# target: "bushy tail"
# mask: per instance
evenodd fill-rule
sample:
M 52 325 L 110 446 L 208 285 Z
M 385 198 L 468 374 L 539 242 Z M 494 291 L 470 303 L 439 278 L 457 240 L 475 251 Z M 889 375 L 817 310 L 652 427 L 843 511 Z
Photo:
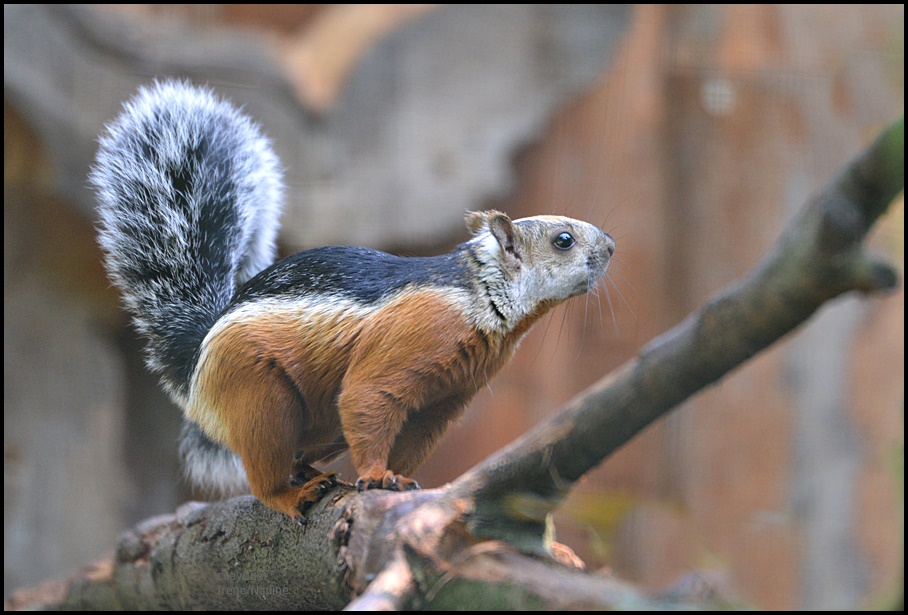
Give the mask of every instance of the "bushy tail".
M 180 455 L 184 474 L 191 483 L 202 488 L 210 495 L 232 495 L 248 492 L 249 488 L 245 470 L 239 457 L 225 447 L 213 441 L 194 423 L 186 418 L 181 435 Z
M 146 362 L 178 404 L 184 407 L 201 342 L 240 285 L 273 262 L 284 189 L 277 159 L 258 127 L 231 105 L 216 98 L 210 91 L 179 82 L 165 82 L 140 91 L 104 133 L 90 180 L 97 191 L 100 217 L 99 241 L 106 254 L 108 274 L 119 289 L 139 331 L 147 338 Z M 185 472 L 194 483 L 228 493 L 244 488 L 245 474 L 237 456 L 211 440 L 187 419 L 181 449 Z
M 100 208 L 100 243 L 106 254 L 106 265 L 111 279 L 118 286 L 140 332 L 148 339 L 146 359 L 150 368 L 161 375 L 164 387 L 183 406 L 200 344 L 239 285 L 271 263 L 284 191 L 277 159 L 256 125 L 231 105 L 216 98 L 210 91 L 179 82 L 164 82 L 139 91 L 104 133 L 90 180 L 97 191 Z

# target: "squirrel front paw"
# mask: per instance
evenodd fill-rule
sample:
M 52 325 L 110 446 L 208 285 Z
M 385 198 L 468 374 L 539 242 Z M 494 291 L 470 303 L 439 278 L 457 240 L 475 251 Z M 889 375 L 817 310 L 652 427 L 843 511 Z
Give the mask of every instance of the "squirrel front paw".
M 362 476 L 357 480 L 355 485 L 358 491 L 362 491 L 372 489 L 383 489 L 395 491 L 401 491 L 420 490 L 419 484 L 414 480 L 395 473 L 390 470 L 386 470 L 381 474 L 377 476 Z

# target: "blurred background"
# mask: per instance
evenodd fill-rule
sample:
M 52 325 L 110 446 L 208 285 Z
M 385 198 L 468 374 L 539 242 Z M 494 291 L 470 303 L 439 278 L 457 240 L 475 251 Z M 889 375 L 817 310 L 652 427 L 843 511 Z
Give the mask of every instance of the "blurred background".
M 438 254 L 465 240 L 464 211 L 496 206 L 514 217 L 557 212 L 599 224 L 617 239 L 616 257 L 599 297 L 577 298 L 557 309 L 531 331 L 513 362 L 477 396 L 465 418 L 415 476 L 425 488 L 443 484 L 520 435 L 756 264 L 797 210 L 885 125 L 904 111 L 904 5 L 207 5 L 4 5 L 4 592 L 67 573 L 109 551 L 124 528 L 196 497 L 181 480 L 175 452 L 181 417 L 142 366 L 141 346 L 104 275 L 94 236 L 93 198 L 85 180 L 100 131 L 140 85 L 162 76 L 202 82 L 246 108 L 273 140 L 289 186 L 280 242 L 282 255 L 325 244 L 359 244 L 403 254 Z M 584 479 L 556 517 L 557 534 L 595 570 L 604 569 L 657 593 L 698 578 L 758 609 L 889 607 L 903 588 L 904 294 L 901 288 L 885 297 L 842 296 L 789 337 L 655 424 Z M 877 226 L 870 243 L 904 271 L 904 213 L 899 202 Z M 336 464 L 352 480 L 349 461 Z

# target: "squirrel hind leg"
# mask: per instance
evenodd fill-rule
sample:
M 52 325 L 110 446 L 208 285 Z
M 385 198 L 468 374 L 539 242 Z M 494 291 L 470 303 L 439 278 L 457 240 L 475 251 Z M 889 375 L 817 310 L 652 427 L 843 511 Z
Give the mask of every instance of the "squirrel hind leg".
M 223 426 L 226 444 L 241 458 L 252 494 L 268 507 L 301 521 L 301 515 L 339 483 L 335 473 L 322 473 L 301 460 L 299 453 L 300 438 L 307 415 L 305 402 L 282 368 L 279 361 L 250 360 L 245 369 L 223 370 L 224 379 L 217 382 L 219 392 L 216 412 Z
M 293 475 L 287 472 L 287 465 L 280 463 L 279 457 L 273 457 L 270 463 L 262 459 L 253 461 L 258 472 L 247 472 L 253 494 L 264 504 L 272 509 L 285 514 L 301 523 L 305 523 L 304 516 L 306 512 L 332 489 L 341 484 L 337 472 L 323 473 L 306 464 L 292 463 Z

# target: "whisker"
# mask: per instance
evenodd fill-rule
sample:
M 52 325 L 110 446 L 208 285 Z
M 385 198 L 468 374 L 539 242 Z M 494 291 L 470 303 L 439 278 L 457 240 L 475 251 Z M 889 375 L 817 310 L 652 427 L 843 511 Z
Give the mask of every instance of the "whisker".
M 534 365 L 538 359 L 545 345 L 545 340 L 548 334 L 551 324 L 555 310 L 551 310 L 545 317 L 546 323 L 544 328 L 542 337 L 538 345 L 535 357 L 534 357 L 533 361 Z
M 615 289 L 620 298 L 631 314 L 633 319 L 634 319 L 635 323 L 640 324 L 633 309 L 621 291 L 620 288 L 608 274 L 606 274 L 607 280 L 612 283 L 612 285 Z
M 604 339 L 606 331 L 605 333 L 604 321 L 602 313 L 602 304 L 601 295 L 598 288 L 599 283 L 597 280 L 597 284 L 596 295 L 597 303 L 600 319 L 600 333 Z M 615 318 L 614 310 L 612 310 L 613 322 Z M 607 294 L 607 288 L 606 291 Z
M 617 202 L 607 213 L 605 218 L 602 223 L 603 224 L 599 227 L 604 229 L 606 224 L 607 224 L 608 220 L 611 216 L 627 199 Z
M 573 307 L 573 302 L 568 302 L 567 310 L 566 308 L 563 312 L 563 315 L 560 326 L 555 348 L 556 350 L 560 344 L 561 337 L 563 333 L 566 321 L 567 321 L 571 311 Z M 554 358 L 557 353 L 553 352 L 549 362 L 549 367 L 554 359 Z
M 620 337 L 621 335 L 617 322 L 614 305 L 613 305 L 607 283 L 610 279 L 607 273 L 604 276 L 603 288 L 604 288 L 606 299 L 608 303 L 612 317 L 614 331 L 615 330 L 616 337 Z
M 586 330 L 588 317 L 590 294 L 589 290 L 584 297 L 584 307 L 583 326 L 581 339 L 575 359 L 575 361 L 579 359 L 582 353 L 586 338 Z M 587 285 L 589 289 L 589 273 Z

